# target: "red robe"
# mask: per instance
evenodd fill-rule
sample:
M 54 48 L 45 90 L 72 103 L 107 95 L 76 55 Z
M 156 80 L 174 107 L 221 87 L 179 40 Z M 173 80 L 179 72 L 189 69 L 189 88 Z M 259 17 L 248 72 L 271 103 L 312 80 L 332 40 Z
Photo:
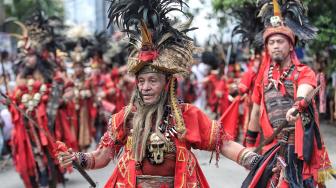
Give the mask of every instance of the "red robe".
M 220 128 L 220 124 L 215 121 L 210 120 L 206 115 L 193 105 L 187 104 L 181 105 L 183 117 L 186 127 L 186 133 L 183 139 L 176 139 L 174 140 L 176 147 L 176 161 L 175 166 L 174 187 L 195 187 L 198 185 L 202 188 L 207 188 L 209 186 L 197 160 L 193 153 L 191 152 L 191 148 L 211 151 L 215 150 L 221 140 L 219 128 Z M 105 188 L 120 187 L 136 187 L 136 175 L 142 173 L 136 169 L 135 161 L 131 151 L 131 147 L 127 147 L 126 138 L 127 136 L 123 128 L 124 116 L 124 109 L 111 117 L 111 126 L 108 132 L 114 142 L 109 145 L 114 149 L 112 156 L 116 154 L 122 146 L 126 145 L 124 154 L 120 157 L 115 170 L 105 186 Z M 118 146 L 117 143 L 121 143 Z
M 110 113 L 118 112 L 126 105 L 126 101 L 125 96 L 121 88 L 118 87 L 118 86 L 120 82 L 120 77 L 119 72 L 117 68 L 114 68 L 109 75 L 107 75 L 105 88 L 104 89 L 107 94 L 106 95 L 106 100 L 114 105 L 114 108 L 112 112 Z M 113 95 L 108 93 L 110 89 L 111 89 L 115 90 L 114 91 Z M 112 110 L 111 108 L 110 112 Z
M 215 89 L 215 92 L 219 92 L 223 94 L 222 95 L 221 97 L 217 97 L 217 101 L 218 105 L 217 110 L 218 115 L 222 115 L 226 110 L 229 106 L 228 91 L 228 87 L 225 80 L 224 75 L 218 82 Z
M 239 91 L 242 95 L 246 95 L 243 102 L 244 113 L 243 114 L 243 135 L 244 133 L 243 140 L 243 145 L 246 145 L 246 134 L 248 127 L 248 126 L 250 119 L 250 115 L 252 107 L 252 103 L 251 98 L 254 85 L 254 83 L 256 76 L 257 75 L 255 70 L 254 69 L 253 65 L 253 60 L 251 60 L 250 64 L 252 64 L 248 69 L 243 75 L 238 86 L 239 87 Z M 256 144 L 258 144 L 260 139 L 260 135 L 259 133 Z
M 211 74 L 205 78 L 209 79 L 208 80 L 205 84 L 206 93 L 207 103 L 208 107 L 210 108 L 212 112 L 217 113 L 217 110 L 218 106 L 219 106 L 217 97 L 215 92 L 214 92 L 218 84 L 219 80 L 217 75 L 215 74 Z
M 55 119 L 55 125 L 54 136 L 56 140 L 59 140 L 65 143 L 70 147 L 74 149 L 74 151 L 78 151 L 77 132 L 78 128 L 77 123 L 78 123 L 76 115 L 75 106 L 75 104 L 71 101 L 63 101 L 61 98 L 59 102 L 61 104 L 60 105 L 57 111 Z M 62 93 L 63 94 L 65 93 L 68 88 L 73 87 L 73 83 L 69 81 L 66 82 L 58 75 L 54 77 L 54 81 L 61 82 L 65 82 L 64 87 Z
M 46 137 L 49 132 L 48 127 L 48 123 L 46 111 L 46 106 L 48 98 L 48 89 L 45 94 L 41 96 L 39 104 L 29 114 L 35 121 L 38 125 L 39 129 L 36 129 L 35 125 L 28 120 L 26 126 L 24 123 L 24 117 L 12 104 L 9 109 L 11 113 L 14 127 L 13 127 L 11 147 L 12 147 L 13 159 L 16 170 L 20 175 L 23 180 L 26 187 L 32 187 L 28 176 L 37 176 L 37 167 L 35 162 L 34 155 L 30 139 L 34 138 L 35 142 L 37 145 L 36 147 L 43 153 L 43 157 L 42 157 L 44 165 L 47 165 L 47 159 L 44 152 L 41 148 L 46 148 L 49 152 L 51 154 L 53 150 L 53 143 L 50 137 Z M 27 110 L 21 102 L 23 94 L 29 93 L 32 94 L 37 93 L 40 89 L 41 84 L 39 81 L 35 81 L 33 91 L 29 92 L 27 86 L 19 86 L 15 89 L 11 98 L 14 103 L 21 109 L 24 111 Z M 26 129 L 28 126 L 30 130 L 35 129 L 35 134 L 28 133 Z M 41 129 L 45 131 L 41 131 Z

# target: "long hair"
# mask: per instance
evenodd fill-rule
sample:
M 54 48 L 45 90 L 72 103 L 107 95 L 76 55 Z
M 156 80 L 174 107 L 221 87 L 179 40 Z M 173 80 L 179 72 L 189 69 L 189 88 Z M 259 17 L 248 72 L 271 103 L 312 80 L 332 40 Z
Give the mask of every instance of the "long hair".
M 142 161 L 145 156 L 146 150 L 147 141 L 153 127 L 156 134 L 160 137 L 162 141 L 167 142 L 164 135 L 159 131 L 159 126 L 162 121 L 163 116 L 166 103 L 167 103 L 168 93 L 163 90 L 157 103 L 150 105 L 144 105 L 138 88 L 137 88 L 133 94 L 131 98 L 130 104 L 127 106 L 124 119 L 124 126 L 126 126 L 126 122 L 130 122 L 132 126 L 133 131 L 132 132 L 132 139 L 133 143 L 132 147 L 135 156 L 135 160 L 139 162 Z M 133 107 L 137 110 L 132 114 Z

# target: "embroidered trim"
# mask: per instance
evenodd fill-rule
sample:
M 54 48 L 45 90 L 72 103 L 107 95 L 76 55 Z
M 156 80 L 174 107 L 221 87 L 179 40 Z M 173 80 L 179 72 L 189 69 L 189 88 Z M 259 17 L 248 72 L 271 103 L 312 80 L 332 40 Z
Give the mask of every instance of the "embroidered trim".
M 114 140 L 113 140 L 108 132 L 105 132 L 103 136 L 101 137 L 98 148 L 101 149 L 105 147 L 112 147 L 114 144 Z
M 217 130 L 218 129 L 216 125 L 214 119 L 211 124 L 211 131 L 209 145 L 209 149 L 213 148 L 213 145 L 214 141 L 213 136 Z
M 209 148 L 213 150 L 213 151 L 210 158 L 209 162 L 210 164 L 213 158 L 214 152 L 216 153 L 216 165 L 218 168 L 218 163 L 220 156 L 221 148 L 225 142 L 232 140 L 233 140 L 232 136 L 228 135 L 230 134 L 225 133 L 223 129 L 222 128 L 221 123 L 217 122 L 215 122 L 214 130 L 215 146 L 211 148 Z
M 186 130 L 184 122 L 182 117 L 182 113 L 180 108 L 178 106 L 178 102 L 175 93 L 175 86 L 176 78 L 172 78 L 170 85 L 170 100 L 172 105 L 172 109 L 174 116 L 173 116 L 176 122 L 175 122 L 177 126 L 176 129 L 177 132 L 183 137 L 185 133 Z

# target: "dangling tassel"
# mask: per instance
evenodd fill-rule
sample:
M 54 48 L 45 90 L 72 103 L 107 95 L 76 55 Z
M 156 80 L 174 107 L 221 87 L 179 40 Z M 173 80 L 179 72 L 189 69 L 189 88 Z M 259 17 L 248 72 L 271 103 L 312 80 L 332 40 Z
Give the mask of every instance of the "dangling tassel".
M 336 178 L 336 170 L 332 168 L 327 168 L 329 169 L 319 170 L 318 173 L 318 183 L 323 183 L 334 178 L 335 180 Z
M 186 131 L 185 125 L 184 122 L 182 115 L 181 109 L 179 108 L 177 98 L 175 92 L 176 92 L 175 89 L 176 79 L 174 76 L 171 80 L 170 85 L 170 99 L 172 108 L 173 116 L 173 117 L 175 121 L 176 126 L 176 130 L 179 134 L 179 137 L 183 137 Z

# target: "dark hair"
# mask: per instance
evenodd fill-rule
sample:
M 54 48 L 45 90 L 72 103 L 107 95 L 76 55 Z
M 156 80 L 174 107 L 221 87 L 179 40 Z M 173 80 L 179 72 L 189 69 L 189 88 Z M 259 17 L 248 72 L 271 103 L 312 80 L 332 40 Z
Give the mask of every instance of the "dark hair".
M 219 64 L 219 60 L 217 58 L 214 53 L 208 51 L 204 51 L 206 52 L 203 52 L 201 58 L 203 63 L 207 64 L 207 65 L 211 66 L 212 69 L 217 69 Z
M 2 51 L 1 54 L 1 60 L 7 59 L 9 55 L 9 53 L 5 50 L 6 51 Z

